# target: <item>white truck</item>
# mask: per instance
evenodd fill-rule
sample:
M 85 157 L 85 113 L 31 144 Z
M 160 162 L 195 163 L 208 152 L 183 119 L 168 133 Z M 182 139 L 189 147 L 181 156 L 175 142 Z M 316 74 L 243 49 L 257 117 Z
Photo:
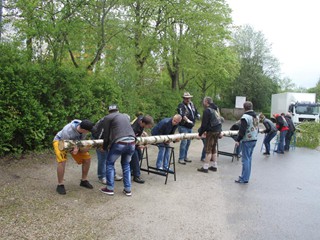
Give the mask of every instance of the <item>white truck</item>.
M 294 124 L 300 123 L 304 121 L 312 121 L 319 122 L 320 114 L 319 116 L 320 104 L 316 102 L 316 93 L 302 93 L 284 92 L 286 93 L 273 94 L 271 101 L 271 116 L 274 114 L 278 114 L 290 112 L 292 113 L 292 119 Z

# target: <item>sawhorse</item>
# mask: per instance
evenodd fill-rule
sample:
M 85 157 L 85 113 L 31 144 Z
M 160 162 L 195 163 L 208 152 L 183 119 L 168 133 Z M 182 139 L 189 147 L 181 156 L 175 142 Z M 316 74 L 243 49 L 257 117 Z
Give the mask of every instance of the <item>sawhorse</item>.
M 239 156 L 239 154 L 238 156 L 236 149 L 237 151 L 237 147 L 235 143 L 234 149 L 232 153 L 231 152 L 219 151 L 219 146 L 217 142 L 218 157 L 219 155 L 219 154 L 232 157 L 232 161 L 233 163 L 235 157 L 237 160 L 238 162 L 240 157 Z
M 148 172 L 149 175 L 151 173 L 166 177 L 165 182 L 166 185 L 167 183 L 168 175 L 171 174 L 175 175 L 174 176 L 174 181 L 176 181 L 176 167 L 175 162 L 174 147 L 167 146 L 169 147 L 166 147 L 171 149 L 168 169 L 159 169 L 155 167 L 150 166 L 149 164 L 149 160 L 147 147 L 144 148 L 142 153 L 142 157 L 140 163 L 140 170 Z M 146 159 L 146 162 L 147 168 L 143 168 L 142 165 L 143 159 Z M 171 170 L 169 173 L 170 166 L 173 165 L 173 173 Z

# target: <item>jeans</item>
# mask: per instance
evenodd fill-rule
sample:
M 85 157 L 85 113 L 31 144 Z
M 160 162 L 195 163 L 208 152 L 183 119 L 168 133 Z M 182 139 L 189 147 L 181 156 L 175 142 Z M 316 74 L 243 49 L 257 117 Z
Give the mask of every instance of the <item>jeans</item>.
M 237 146 L 235 150 L 235 155 L 236 153 L 238 157 L 240 157 L 242 145 L 241 141 L 238 146 Z
M 114 190 L 114 165 L 116 160 L 121 156 L 121 163 L 123 175 L 123 179 L 124 187 L 126 191 L 131 191 L 131 176 L 130 165 L 130 161 L 135 149 L 135 145 L 133 144 L 123 144 L 113 143 L 108 153 L 106 164 L 107 176 L 107 188 L 110 190 Z
M 206 140 L 207 139 L 203 138 L 202 137 L 203 147 L 201 155 L 201 160 L 204 160 L 206 156 Z
M 264 143 L 263 141 L 264 144 L 266 149 L 266 153 L 270 153 L 270 143 L 273 138 L 277 135 L 277 132 L 271 132 L 267 134 L 266 135 L 264 139 Z
M 242 154 L 242 171 L 240 179 L 243 181 L 249 181 L 249 180 L 251 173 L 251 168 L 252 156 L 254 148 L 256 144 L 256 141 L 242 141 L 242 148 L 241 146 Z
M 98 161 L 97 170 L 97 174 L 99 179 L 106 178 L 106 165 L 107 155 L 107 151 L 99 150 L 101 149 L 96 149 L 96 152 Z
M 191 141 L 191 140 L 181 140 L 180 146 L 179 159 L 180 160 L 188 159 L 187 158 L 188 151 Z M 178 127 L 179 133 L 192 133 L 192 129 L 187 128 L 183 126 L 180 126 Z
M 168 169 L 169 161 L 170 152 L 170 148 L 168 144 L 160 143 L 161 144 L 157 144 L 157 145 L 159 149 L 156 165 L 156 168 L 162 168 L 163 166 L 163 169 Z
M 139 177 L 141 173 L 140 172 L 140 161 L 142 157 L 142 153 L 140 148 L 136 146 L 135 149 L 135 150 L 132 156 L 130 164 L 131 169 L 133 173 L 134 178 L 135 177 Z
M 287 133 L 285 137 L 285 143 L 284 150 L 289 151 L 290 145 L 291 140 L 294 133 L 293 131 L 287 131 Z
M 280 134 L 280 138 L 278 143 L 277 152 L 279 152 L 283 153 L 284 151 L 285 137 L 287 133 L 287 130 L 283 131 L 281 131 Z

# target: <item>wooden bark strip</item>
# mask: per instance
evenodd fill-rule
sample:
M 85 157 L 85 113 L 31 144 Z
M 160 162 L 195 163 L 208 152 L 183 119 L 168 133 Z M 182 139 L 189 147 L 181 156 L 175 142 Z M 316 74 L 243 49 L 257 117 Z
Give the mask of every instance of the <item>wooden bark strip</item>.
M 143 137 L 137 137 L 136 142 L 137 145 L 143 145 L 160 143 L 177 141 L 178 140 L 192 140 L 197 138 L 198 137 L 198 133 L 180 133 L 182 134 L 164 135 L 153 136 Z M 71 140 L 60 140 L 59 143 L 59 149 L 62 150 L 70 150 L 74 148 L 76 146 L 80 148 L 80 149 L 87 148 L 97 148 L 102 147 L 103 143 L 103 139 L 98 139 L 100 140 L 83 140 L 79 141 Z M 231 131 L 222 131 L 224 137 L 225 136 L 230 136 L 237 135 L 239 131 L 233 131 L 229 130 Z

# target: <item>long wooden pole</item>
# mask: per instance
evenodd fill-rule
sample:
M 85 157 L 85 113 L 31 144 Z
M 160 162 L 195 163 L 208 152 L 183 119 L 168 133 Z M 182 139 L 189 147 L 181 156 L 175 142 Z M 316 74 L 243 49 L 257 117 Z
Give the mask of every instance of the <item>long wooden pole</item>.
M 199 133 L 180 133 L 182 134 L 164 135 L 153 136 L 141 137 L 137 137 L 136 140 L 136 144 L 139 145 L 155 144 L 159 143 L 172 142 L 180 140 L 188 140 L 199 139 L 198 134 Z M 60 140 L 59 143 L 59 149 L 62 150 L 71 150 L 76 146 L 80 148 L 97 148 L 103 146 L 103 142 L 102 138 L 97 140 L 83 140 L 79 141 L 71 140 Z M 238 134 L 238 131 L 233 131 L 229 130 L 231 131 L 222 131 L 222 135 L 225 136 L 233 136 Z

